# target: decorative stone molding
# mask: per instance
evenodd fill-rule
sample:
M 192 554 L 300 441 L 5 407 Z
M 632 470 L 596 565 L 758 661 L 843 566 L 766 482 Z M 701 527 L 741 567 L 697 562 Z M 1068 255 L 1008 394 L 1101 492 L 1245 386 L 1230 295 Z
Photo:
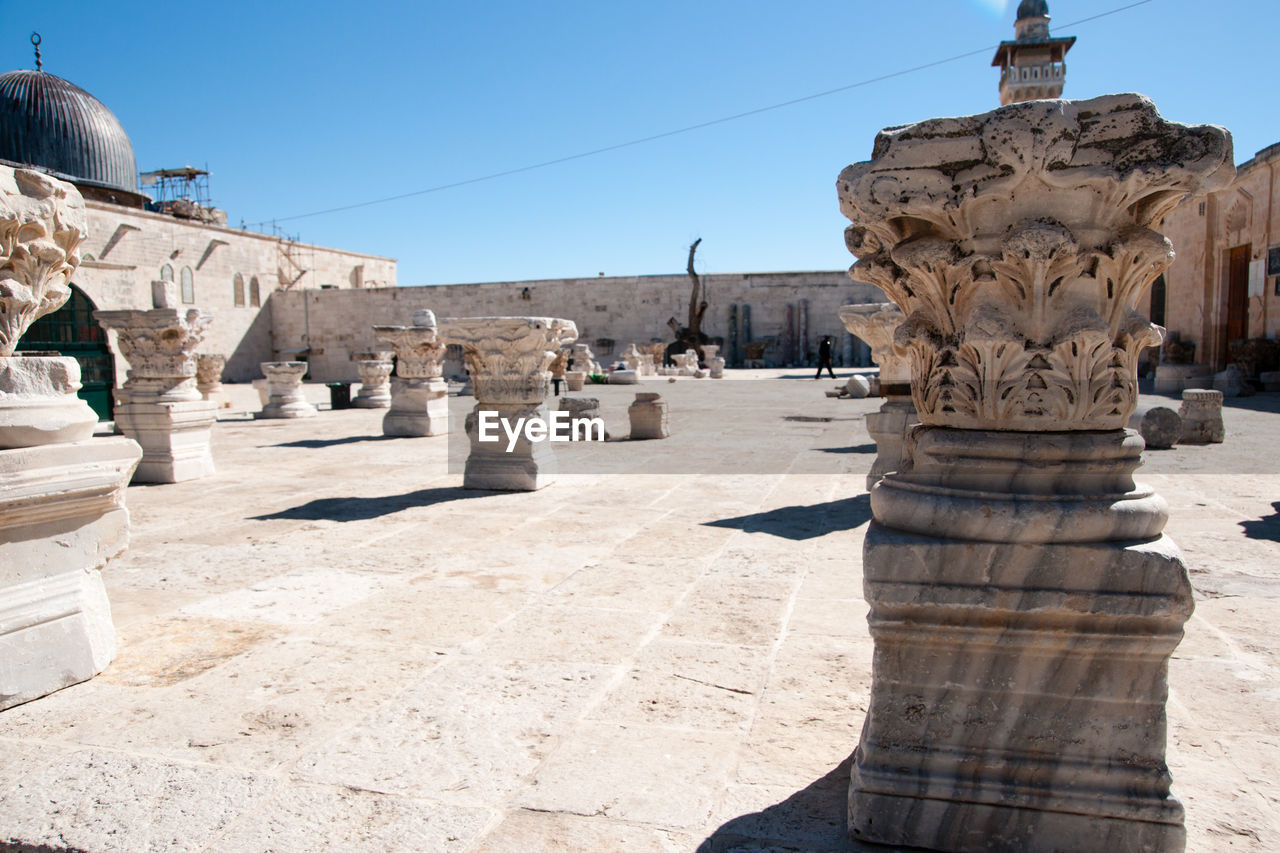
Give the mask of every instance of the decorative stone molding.
M 222 377 L 227 359 L 226 355 L 216 354 L 202 354 L 196 354 L 196 379 L 197 389 L 205 400 L 215 399 L 219 396 L 222 388 Z
M 900 386 L 902 390 L 893 392 L 881 391 L 887 396 L 908 393 L 911 376 L 907 351 L 896 343 L 895 333 L 906 317 L 895 303 L 889 302 L 844 305 L 839 308 L 838 315 L 845 329 L 865 342 L 871 349 L 873 361 L 880 367 L 880 386 Z
M 1187 195 L 1226 187 L 1234 172 L 1230 139 L 1220 127 L 1182 125 L 1162 120 L 1151 101 L 1138 95 L 1113 95 L 1086 101 L 1033 101 L 977 116 L 935 119 L 879 133 L 871 161 L 846 167 L 838 181 L 841 210 L 853 223 L 846 229 L 846 245 L 859 258 L 850 275 L 878 286 L 908 315 L 896 338 L 911 356 L 914 402 L 924 424 L 975 429 L 1122 429 L 1137 402 L 1136 367 L 1141 349 L 1161 342 L 1160 330 L 1133 309 L 1139 299 L 1174 259 L 1169 241 L 1150 228 Z
M 353 355 L 361 383 L 360 391 L 352 402 L 356 408 L 388 408 L 391 404 L 391 394 L 390 377 L 393 369 L 392 352 L 370 352 Z
M 115 419 L 122 432 L 142 445 L 143 456 L 134 475 L 134 482 L 174 483 L 215 473 L 211 452 L 211 428 L 216 419 L 216 403 L 205 399 L 196 384 L 197 360 L 194 350 L 203 339 L 212 317 L 194 309 L 183 312 L 170 308 L 144 310 L 94 311 L 94 316 L 104 328 L 116 330 L 117 345 L 130 366 L 126 382 L 116 392 Z
M 12 356 L 19 339 L 34 320 L 59 308 L 70 296 L 70 280 L 80 261 L 79 245 L 87 236 L 85 209 L 80 193 L 70 184 L 36 171 L 0 166 L 0 357 Z
M 195 349 L 203 339 L 212 317 L 196 309 L 183 312 L 168 308 L 145 310 L 94 311 L 94 317 L 104 328 L 115 330 L 121 354 L 129 363 L 128 377 L 116 395 L 119 402 L 166 402 L 197 401 L 203 399 L 196 385 L 197 371 Z
M 391 345 L 395 354 L 395 377 L 391 382 L 390 408 L 383 420 L 383 434 L 392 436 L 421 437 L 445 434 L 449 431 L 448 387 L 443 378 L 443 367 L 447 347 L 440 335 L 434 314 L 426 309 L 415 313 L 413 326 L 373 326 L 379 341 Z
M 254 413 L 254 417 L 260 419 L 274 419 L 312 417 L 317 415 L 317 409 L 306 400 L 302 387 L 302 380 L 309 368 L 305 362 L 288 361 L 263 363 L 259 366 L 265 375 L 268 400 L 262 411 Z
M 1193 607 L 1191 585 L 1177 548 L 1162 532 L 1168 516 L 1164 500 L 1134 480 L 1143 438 L 1124 427 L 1137 403 L 1136 358 L 1161 335 L 1133 306 L 1172 258 L 1172 247 L 1152 226 L 1186 195 L 1224 187 L 1232 172 L 1230 139 L 1222 129 L 1166 123 L 1144 97 L 1119 94 L 1086 101 L 1035 101 L 972 117 L 937 119 L 881 132 L 870 162 L 847 167 L 837 183 L 856 278 L 879 285 L 906 314 L 894 337 L 910 358 L 912 398 L 923 425 L 909 430 L 900 466 L 871 488 L 872 519 L 864 543 L 864 588 L 875 647 L 871 699 L 850 777 L 849 833 L 860 841 L 934 850 L 1055 850 L 1178 851 L 1185 845 L 1182 805 L 1172 795 L 1165 757 L 1167 665 Z
M 533 442 L 522 436 L 509 451 L 501 442 L 481 442 L 475 423 L 481 412 L 495 412 L 497 417 L 515 423 L 522 418 L 550 420 L 545 401 L 551 389 L 551 365 L 560 349 L 576 340 L 578 330 L 572 321 L 546 317 L 486 317 L 448 319 L 441 322 L 441 334 L 447 343 L 461 345 L 477 402 L 466 423 L 471 447 L 464 471 L 463 488 L 527 491 L 542 488 L 554 479 L 555 465 L 551 446 L 547 441 Z

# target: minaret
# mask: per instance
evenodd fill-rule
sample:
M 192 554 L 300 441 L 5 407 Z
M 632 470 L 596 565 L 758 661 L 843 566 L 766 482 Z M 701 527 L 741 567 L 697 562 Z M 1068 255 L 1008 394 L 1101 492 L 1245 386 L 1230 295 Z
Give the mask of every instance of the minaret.
M 1075 37 L 1051 38 L 1049 31 L 1050 18 L 1047 0 L 1023 0 L 1018 7 L 1014 41 L 1002 41 L 991 64 L 1002 69 L 999 87 L 1001 104 L 1006 105 L 1025 101 L 1061 97 L 1066 71 L 1064 57 L 1075 41 Z

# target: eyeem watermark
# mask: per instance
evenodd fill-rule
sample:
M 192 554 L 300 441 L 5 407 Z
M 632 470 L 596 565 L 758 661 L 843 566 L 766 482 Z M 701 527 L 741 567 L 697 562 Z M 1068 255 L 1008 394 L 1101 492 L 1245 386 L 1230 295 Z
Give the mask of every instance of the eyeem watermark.
M 605 441 L 605 425 L 602 418 L 574 418 L 569 411 L 558 410 L 549 412 L 549 420 L 538 417 L 518 418 L 513 422 L 492 410 L 482 410 L 477 413 L 477 440 L 482 443 L 500 443 L 504 434 L 507 440 L 506 453 L 513 451 L 521 435 L 529 442 Z

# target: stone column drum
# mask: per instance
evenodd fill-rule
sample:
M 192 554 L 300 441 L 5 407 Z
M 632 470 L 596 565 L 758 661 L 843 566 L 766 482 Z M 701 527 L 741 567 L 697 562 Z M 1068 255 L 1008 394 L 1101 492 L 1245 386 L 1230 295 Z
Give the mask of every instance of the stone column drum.
M 636 398 L 628 408 L 630 427 L 629 438 L 633 440 L 664 439 L 669 437 L 668 403 L 662 400 L 658 393 L 642 392 L 636 394 Z
M 69 282 L 80 260 L 78 246 L 87 234 L 83 199 L 72 185 L 37 172 L 0 166 L 0 711 L 96 676 L 115 655 L 115 632 L 100 569 L 127 547 L 129 526 L 124 490 L 143 453 L 136 442 L 126 437 L 92 438 L 98 417 L 75 393 L 80 387 L 80 367 L 75 359 L 55 355 L 13 355 L 17 343 L 32 321 L 59 308 L 70 296 Z
M 446 434 L 449 430 L 448 387 L 443 377 L 446 343 L 441 339 L 434 313 L 425 309 L 414 313 L 412 326 L 373 326 L 379 341 L 392 346 L 396 356 L 395 377 L 392 381 L 390 409 L 383 418 L 383 434 L 389 436 L 422 437 Z
M 866 480 L 868 490 L 886 474 L 900 468 L 904 443 L 908 430 L 918 421 L 910 390 L 910 365 L 904 349 L 895 344 L 895 331 L 906 317 L 894 303 L 868 303 L 842 306 L 837 314 L 847 331 L 863 340 L 871 348 L 874 362 L 880 367 L 879 389 L 885 400 L 878 412 L 867 415 L 866 429 L 877 445 L 877 454 Z
M 511 452 L 507 452 L 507 441 L 481 442 L 475 420 L 482 412 L 491 411 L 514 426 L 520 418 L 537 418 L 549 423 L 546 400 L 550 392 L 551 380 L 550 366 L 560 348 L 577 339 L 576 325 L 568 320 L 545 317 L 484 317 L 448 319 L 442 322 L 441 331 L 447 343 L 460 345 L 473 383 L 476 403 L 467 425 L 471 448 L 464 470 L 463 488 L 520 491 L 538 490 L 553 481 L 556 468 L 550 442 L 528 440 L 522 435 Z
M 149 310 L 94 311 L 94 316 L 104 328 L 115 330 L 120 353 L 130 364 L 126 381 L 115 393 L 114 417 L 122 432 L 142 445 L 143 457 L 132 480 L 141 483 L 175 483 L 214 474 L 214 465 L 211 453 L 211 431 L 216 419 L 217 404 L 204 399 L 196 384 L 197 367 L 195 349 L 203 339 L 212 317 L 193 308 L 184 312 L 172 307 L 160 307 Z
M 282 419 L 312 417 L 317 415 L 317 409 L 306 400 L 302 387 L 302 380 L 308 369 L 307 363 L 294 361 L 261 363 L 260 368 L 265 375 L 268 400 L 262 411 L 253 414 L 255 419 Z
M 1194 444 L 1223 443 L 1226 436 L 1222 415 L 1224 392 L 1211 389 L 1187 389 L 1182 392 L 1182 403 L 1178 412 L 1182 422 L 1180 439 L 1182 443 Z
M 392 352 L 366 352 L 355 354 L 354 359 L 361 383 L 361 387 L 357 395 L 352 401 L 352 405 L 358 408 L 390 408 L 392 398 L 390 378 L 393 369 Z
M 848 828 L 856 840 L 948 851 L 1177 851 L 1185 845 L 1182 805 L 1172 795 L 1165 757 L 1168 660 L 1193 609 L 1192 590 L 1179 551 L 1162 531 L 1168 516 L 1164 500 L 1132 479 L 1143 448 L 1141 437 L 1124 427 L 1137 401 L 1136 365 L 1143 348 L 1160 342 L 1160 332 L 1133 307 L 1174 256 L 1170 245 L 1152 226 L 1185 197 L 1225 187 L 1233 174 L 1231 140 L 1222 128 L 1167 123 L 1141 95 L 1113 95 L 1086 101 L 1031 101 L 972 117 L 936 119 L 880 132 L 870 161 L 845 168 L 837 183 L 856 279 L 877 284 L 907 315 L 895 338 L 910 354 L 912 395 L 922 425 L 909 436 L 904 464 L 871 489 L 872 520 L 864 545 L 864 588 L 875 647 L 871 699 L 851 775 Z

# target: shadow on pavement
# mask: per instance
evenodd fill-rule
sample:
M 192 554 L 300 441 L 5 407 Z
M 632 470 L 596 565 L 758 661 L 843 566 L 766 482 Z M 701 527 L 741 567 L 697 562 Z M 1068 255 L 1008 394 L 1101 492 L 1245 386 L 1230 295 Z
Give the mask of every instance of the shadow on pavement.
M 349 436 L 331 439 L 305 439 L 269 445 L 264 445 L 260 447 L 292 447 L 310 449 L 316 449 L 351 443 L 390 440 L 398 438 L 400 436 L 376 435 L 366 435 L 364 436 Z
M 780 802 L 759 811 L 730 819 L 704 840 L 698 848 L 697 853 L 726 853 L 730 851 L 819 851 L 833 853 L 871 849 L 853 842 L 847 836 L 846 820 L 851 755 L 828 774 Z
M 877 446 L 873 443 L 858 444 L 860 445 L 825 448 L 815 448 L 815 451 L 833 454 L 873 454 L 877 452 Z
M 1255 520 L 1239 522 L 1247 538 L 1280 542 L 1280 501 L 1271 503 L 1275 512 L 1270 516 Z
M 749 533 L 766 533 L 783 538 L 799 541 L 820 537 L 835 532 L 855 529 L 869 522 L 872 516 L 868 494 L 864 493 L 847 499 L 806 506 L 789 506 L 749 515 L 709 522 L 705 526 L 736 529 Z
M 313 500 L 301 505 L 269 514 L 252 517 L 248 520 L 273 520 L 277 519 L 347 521 L 367 520 L 418 507 L 425 507 L 450 501 L 491 496 L 505 493 L 500 492 L 464 489 L 457 487 L 440 487 L 424 489 L 400 495 L 376 497 L 325 498 Z

